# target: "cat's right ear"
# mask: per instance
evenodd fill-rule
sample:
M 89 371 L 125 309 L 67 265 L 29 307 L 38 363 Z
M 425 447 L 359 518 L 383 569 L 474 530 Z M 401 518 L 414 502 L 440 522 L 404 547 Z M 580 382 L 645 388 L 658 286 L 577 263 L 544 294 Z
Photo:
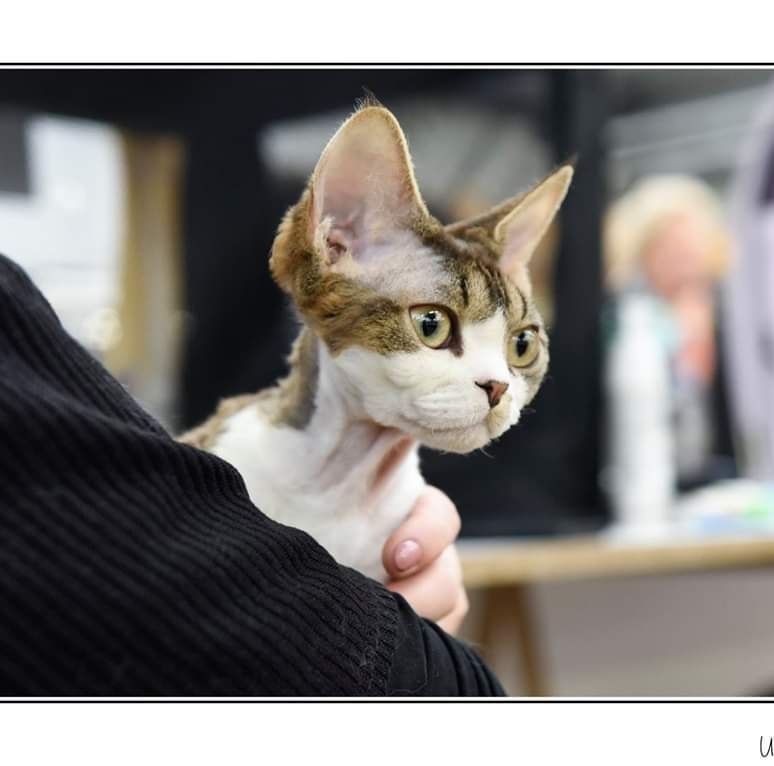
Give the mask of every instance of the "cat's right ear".
M 410 226 L 417 216 L 427 215 L 427 210 L 418 190 L 405 137 L 395 117 L 384 107 L 370 106 L 357 112 L 344 123 L 325 148 L 313 174 L 310 185 L 311 203 L 309 210 L 309 237 L 330 264 L 349 256 L 356 262 L 368 259 L 371 246 L 389 241 L 391 235 Z

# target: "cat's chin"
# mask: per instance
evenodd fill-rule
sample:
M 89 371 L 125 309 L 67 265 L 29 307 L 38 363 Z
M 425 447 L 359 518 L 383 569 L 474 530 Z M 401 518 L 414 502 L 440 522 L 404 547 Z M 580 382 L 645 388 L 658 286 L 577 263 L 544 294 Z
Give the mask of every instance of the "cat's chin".
M 402 417 L 399 418 L 400 422 L 394 425 L 415 439 L 422 445 L 439 451 L 464 454 L 483 448 L 493 440 L 498 438 L 520 419 L 518 410 L 510 419 L 505 410 L 496 409 L 490 412 L 485 419 L 473 425 L 446 427 L 440 425 L 432 429 L 419 422 Z
M 430 430 L 416 423 L 404 423 L 403 429 L 424 446 L 441 451 L 462 454 L 466 454 L 487 445 L 495 436 L 490 431 L 485 422 L 469 427 Z

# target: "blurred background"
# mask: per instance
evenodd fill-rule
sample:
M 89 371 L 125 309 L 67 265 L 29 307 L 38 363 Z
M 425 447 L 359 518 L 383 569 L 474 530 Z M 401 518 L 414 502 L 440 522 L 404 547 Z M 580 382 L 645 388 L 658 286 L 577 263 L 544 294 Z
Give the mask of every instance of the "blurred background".
M 472 215 L 531 185 L 561 161 L 577 156 L 577 176 L 561 215 L 532 262 L 536 296 L 551 330 L 551 372 L 523 421 L 483 455 L 423 455 L 425 475 L 454 498 L 463 517 L 463 554 L 473 605 L 466 633 L 492 661 L 513 693 L 588 695 L 758 694 L 774 688 L 774 615 L 766 608 L 774 590 L 774 419 L 774 275 L 767 256 L 774 253 L 774 80 L 767 70 L 345 70 L 6 70 L 0 72 L 0 250 L 27 269 L 73 334 L 170 430 L 178 433 L 207 417 L 219 398 L 262 388 L 279 377 L 298 325 L 268 273 L 268 252 L 281 215 L 297 198 L 325 143 L 367 88 L 395 113 L 408 136 L 421 189 L 431 211 L 445 222 Z

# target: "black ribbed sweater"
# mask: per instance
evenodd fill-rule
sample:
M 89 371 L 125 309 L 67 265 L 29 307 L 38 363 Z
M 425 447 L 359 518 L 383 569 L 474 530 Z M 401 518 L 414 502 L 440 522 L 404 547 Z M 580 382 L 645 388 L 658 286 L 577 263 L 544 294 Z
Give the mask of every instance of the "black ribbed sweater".
M 412 612 L 405 601 L 357 572 L 340 566 L 305 533 L 274 523 L 251 505 L 239 473 L 218 458 L 174 441 L 89 354 L 65 333 L 50 307 L 19 267 L 0 255 L 0 696 L 111 695 L 486 695 L 503 693 L 498 683 L 473 652 Z

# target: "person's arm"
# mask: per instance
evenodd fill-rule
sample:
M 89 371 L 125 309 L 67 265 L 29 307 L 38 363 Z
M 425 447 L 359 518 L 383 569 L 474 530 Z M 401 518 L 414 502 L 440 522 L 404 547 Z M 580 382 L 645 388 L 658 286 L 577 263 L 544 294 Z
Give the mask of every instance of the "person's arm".
M 251 504 L 239 474 L 214 456 L 177 443 L 139 407 L 115 380 L 64 332 L 49 306 L 20 269 L 0 256 L 0 653 L 0 695 L 290 695 L 481 694 L 502 692 L 497 682 L 469 650 L 414 614 L 401 597 L 336 562 L 307 534 L 272 522 Z
M 398 637 L 388 682 L 388 694 L 396 696 L 501 696 L 505 694 L 498 680 L 473 650 L 449 635 L 435 623 L 418 618 L 404 599 L 398 596 L 399 610 Z

